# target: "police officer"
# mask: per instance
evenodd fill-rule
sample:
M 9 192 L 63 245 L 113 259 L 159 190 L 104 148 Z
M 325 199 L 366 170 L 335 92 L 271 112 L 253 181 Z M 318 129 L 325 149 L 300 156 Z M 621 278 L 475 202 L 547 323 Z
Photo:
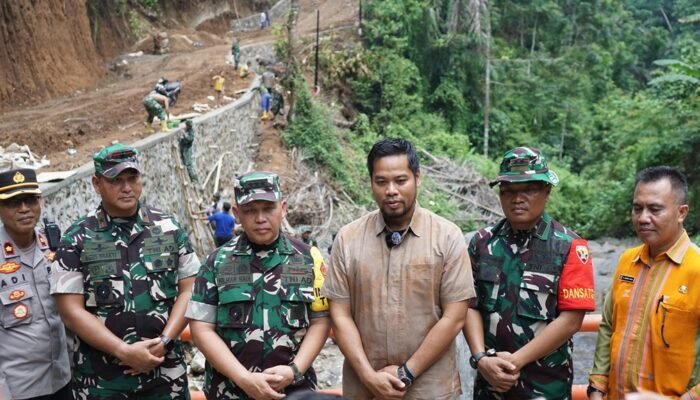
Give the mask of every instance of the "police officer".
M 50 263 L 54 256 L 48 245 L 46 237 L 36 226 L 41 214 L 42 203 L 41 194 L 34 169 L 13 169 L 0 173 L 0 219 L 3 225 L 0 229 L 0 240 L 2 244 L 0 261 L 0 399 L 46 399 L 67 400 L 73 398 L 69 387 L 70 369 L 65 329 L 49 291 Z
M 570 398 L 573 373 L 571 336 L 579 329 L 586 311 L 595 310 L 592 264 L 586 241 L 551 218 L 544 210 L 552 188 L 560 182 L 557 175 L 549 169 L 544 155 L 537 148 L 519 147 L 505 153 L 497 180 L 491 186 L 499 185 L 499 197 L 505 217 L 495 225 L 478 231 L 472 239 L 469 248 L 477 297 L 470 302 L 464 332 L 472 353 L 469 364 L 478 371 L 474 389 L 474 399 L 512 399 L 545 398 L 549 400 Z
M 76 333 L 80 342 L 74 358 L 73 385 L 78 398 L 85 399 L 151 399 L 172 398 L 185 399 L 189 396 L 183 351 L 177 339 L 187 323 L 184 315 L 195 275 L 200 265 L 186 234 L 171 215 L 141 203 L 142 171 L 135 148 L 117 144 L 108 147 L 94 155 L 95 174 L 92 178 L 93 187 L 101 199 L 100 205 L 86 216 L 79 219 L 65 232 L 52 267 L 51 293 L 55 295 L 59 310 L 67 327 Z
M 195 280 L 194 291 L 187 313 L 195 343 L 207 359 L 205 391 L 207 399 L 279 399 L 293 391 L 316 388 L 316 377 L 311 365 L 326 340 L 330 325 L 327 301 L 319 295 L 325 269 L 321 262 L 315 265 L 309 247 L 299 240 L 279 231 L 287 206 L 281 195 L 278 175 L 267 172 L 251 172 L 236 179 L 234 215 L 246 231 L 212 253 Z

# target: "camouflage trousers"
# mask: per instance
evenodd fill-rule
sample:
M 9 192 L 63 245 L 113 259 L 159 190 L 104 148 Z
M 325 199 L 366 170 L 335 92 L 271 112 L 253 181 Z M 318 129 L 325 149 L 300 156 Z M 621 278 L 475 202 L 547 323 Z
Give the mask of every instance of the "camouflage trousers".
M 215 375 L 210 372 L 214 369 L 207 362 L 207 373 L 205 377 L 205 395 L 208 400 L 230 400 L 239 399 L 246 400 L 251 399 L 243 390 L 217 372 Z M 287 387 L 283 391 L 286 396 L 296 392 L 308 392 L 317 390 L 317 378 L 314 370 L 311 369 L 306 372 L 304 381 L 297 385 L 291 385 Z M 261 372 L 257 367 L 254 372 Z
M 79 350 L 74 355 L 74 363 L 72 384 L 75 400 L 164 400 L 179 399 L 190 400 L 189 391 L 183 352 L 181 346 L 176 345 L 175 349 L 167 354 L 162 364 L 151 372 L 134 376 L 124 374 L 125 367 L 118 365 L 118 360 L 114 357 L 95 350 L 85 343 L 81 343 Z
M 504 393 L 495 392 L 490 390 L 490 387 L 487 381 L 478 374 L 476 376 L 473 391 L 473 400 L 515 400 L 536 399 L 559 400 L 567 400 L 571 399 L 571 386 L 566 384 L 566 382 L 552 382 L 547 393 L 537 390 L 532 387 L 525 387 L 523 380 L 522 376 L 510 390 Z
M 186 168 L 191 181 L 191 182 L 196 183 L 198 182 L 198 177 L 194 163 L 192 155 L 192 149 L 191 145 L 187 146 L 181 145 L 180 149 L 180 153 L 181 159 Z
M 153 121 L 156 115 L 162 121 L 166 121 L 166 116 L 163 107 L 152 97 L 147 95 L 143 102 L 145 108 L 148 113 L 147 121 L 150 125 Z
M 124 379 L 116 379 L 105 384 L 101 379 L 99 384 L 93 380 L 93 386 L 89 385 L 90 381 L 87 377 L 74 377 L 73 386 L 73 392 L 76 400 L 170 400 L 174 399 L 183 400 L 190 400 L 187 375 L 183 374 L 178 378 L 174 379 L 164 376 L 148 381 L 139 388 L 135 387 L 128 375 L 124 375 Z

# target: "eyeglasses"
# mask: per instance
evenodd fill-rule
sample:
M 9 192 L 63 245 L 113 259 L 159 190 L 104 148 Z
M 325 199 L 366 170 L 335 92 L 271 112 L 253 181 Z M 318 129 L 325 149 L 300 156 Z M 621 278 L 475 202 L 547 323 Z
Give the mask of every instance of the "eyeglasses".
M 42 196 L 16 196 L 11 198 L 0 201 L 0 204 L 5 207 L 15 209 L 20 208 L 25 203 L 28 207 L 32 207 L 36 206 L 39 202 Z
M 544 191 L 547 185 L 529 185 L 521 188 L 517 188 L 500 185 L 499 190 L 499 195 L 503 197 L 513 197 L 521 194 L 526 197 L 530 198 L 534 197 Z

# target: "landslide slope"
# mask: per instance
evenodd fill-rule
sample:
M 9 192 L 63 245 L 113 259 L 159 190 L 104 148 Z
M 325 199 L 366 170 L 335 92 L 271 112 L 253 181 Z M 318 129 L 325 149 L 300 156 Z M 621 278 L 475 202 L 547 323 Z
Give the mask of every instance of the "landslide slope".
M 11 102 L 17 104 L 32 99 L 45 99 L 53 95 L 64 93 L 75 88 L 93 85 L 104 72 L 104 68 L 92 42 L 86 4 L 85 0 L 17 0 L 0 2 L 0 20 L 3 24 L 0 28 L 0 109 Z

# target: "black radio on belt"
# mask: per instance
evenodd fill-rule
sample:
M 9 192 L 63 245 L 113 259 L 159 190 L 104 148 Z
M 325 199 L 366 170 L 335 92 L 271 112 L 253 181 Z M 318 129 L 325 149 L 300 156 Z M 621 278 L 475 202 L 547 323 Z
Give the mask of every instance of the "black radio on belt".
M 49 218 L 43 218 L 44 228 L 44 233 L 47 239 L 48 245 L 51 251 L 56 251 L 59 245 L 61 237 L 61 231 L 58 225 L 54 222 L 47 219 Z

